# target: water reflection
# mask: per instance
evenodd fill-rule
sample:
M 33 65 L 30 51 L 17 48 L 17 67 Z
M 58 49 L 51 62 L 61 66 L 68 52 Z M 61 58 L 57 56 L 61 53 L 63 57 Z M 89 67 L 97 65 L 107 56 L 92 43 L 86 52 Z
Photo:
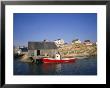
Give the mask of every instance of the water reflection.
M 97 73 L 97 59 L 85 59 L 81 60 L 78 60 L 74 63 L 61 63 L 63 64 L 58 63 L 60 64 L 56 63 L 57 64 L 53 63 L 49 63 L 35 64 L 22 62 L 18 60 L 15 60 L 14 63 L 14 75 L 96 75 Z
M 61 64 L 57 64 L 56 67 L 56 71 L 57 73 L 61 71 Z

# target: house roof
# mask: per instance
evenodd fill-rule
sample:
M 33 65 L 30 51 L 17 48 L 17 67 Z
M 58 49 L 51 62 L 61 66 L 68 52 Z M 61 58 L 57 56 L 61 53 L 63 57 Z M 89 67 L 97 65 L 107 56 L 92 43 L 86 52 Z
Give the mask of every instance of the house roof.
M 57 49 L 57 47 L 55 43 L 53 42 L 46 42 L 42 41 L 44 42 L 28 42 L 28 50 L 43 49 Z
M 28 48 L 18 48 L 21 49 L 22 52 L 27 52 L 28 50 Z
M 86 40 L 83 42 L 90 42 L 90 40 Z
M 76 39 L 71 42 L 79 41 L 78 40 L 80 39 Z

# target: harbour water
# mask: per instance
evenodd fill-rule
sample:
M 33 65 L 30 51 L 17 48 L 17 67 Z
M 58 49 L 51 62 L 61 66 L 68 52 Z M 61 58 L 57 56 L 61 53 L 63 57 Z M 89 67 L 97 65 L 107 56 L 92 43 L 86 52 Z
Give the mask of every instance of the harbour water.
M 30 63 L 22 62 L 18 59 L 15 59 L 14 62 L 14 75 L 97 75 L 97 57 L 90 57 L 88 58 L 75 60 L 77 61 L 73 63 L 55 63 L 57 64 L 53 63 L 42 63 L 38 64 Z

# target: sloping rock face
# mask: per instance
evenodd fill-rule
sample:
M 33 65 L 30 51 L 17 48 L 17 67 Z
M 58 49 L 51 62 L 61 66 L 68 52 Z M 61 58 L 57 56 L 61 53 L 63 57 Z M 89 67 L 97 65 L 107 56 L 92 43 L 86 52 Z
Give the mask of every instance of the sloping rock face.
M 25 54 L 22 56 L 21 57 L 20 61 L 25 62 L 32 62 L 32 59 L 27 56 L 29 55 Z
M 97 46 L 95 45 L 90 45 L 90 46 L 83 44 L 67 44 L 69 45 L 64 45 L 58 49 L 62 57 L 68 57 L 81 56 L 93 56 L 97 55 Z

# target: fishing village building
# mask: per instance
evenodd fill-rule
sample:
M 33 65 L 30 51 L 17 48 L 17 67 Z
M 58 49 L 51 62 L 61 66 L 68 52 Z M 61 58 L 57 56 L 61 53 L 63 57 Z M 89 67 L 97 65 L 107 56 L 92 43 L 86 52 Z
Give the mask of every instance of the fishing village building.
M 89 40 L 85 40 L 84 43 L 86 45 L 92 45 L 93 43 Z
M 63 39 L 58 39 L 53 41 L 55 42 L 55 43 L 57 47 L 60 47 L 65 43 Z
M 31 57 L 40 57 L 38 56 L 43 57 L 44 56 L 48 57 L 52 57 L 53 58 L 54 57 L 57 52 L 58 54 L 58 50 L 56 44 L 54 42 L 42 41 L 40 42 L 28 42 L 28 56 Z
M 77 42 L 77 44 L 82 42 L 78 39 L 76 39 L 72 41 L 72 44 L 76 44 Z
M 28 54 L 28 48 L 24 46 L 22 47 L 18 46 L 20 47 L 14 48 L 14 54 L 19 54 L 17 55 L 24 54 Z

